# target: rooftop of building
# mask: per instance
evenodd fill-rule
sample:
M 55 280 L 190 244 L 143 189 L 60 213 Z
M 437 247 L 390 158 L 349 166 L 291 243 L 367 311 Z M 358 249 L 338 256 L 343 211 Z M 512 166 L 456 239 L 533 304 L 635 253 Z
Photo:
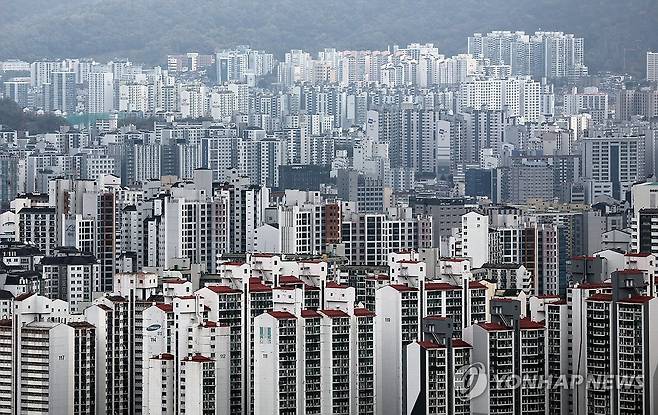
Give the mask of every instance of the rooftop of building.
M 350 288 L 348 286 L 340 284 L 334 281 L 330 281 L 326 283 L 325 288 L 344 289 Z
M 176 278 L 171 278 L 163 279 L 162 282 L 164 284 L 174 284 L 172 285 L 184 284 L 188 282 L 186 279 L 179 278 L 175 277 Z
M 22 301 L 27 299 L 36 294 L 32 292 L 28 292 L 26 293 L 21 294 L 17 296 L 16 296 L 14 300 L 17 301 Z
M 648 302 L 656 298 L 656 297 L 641 295 L 637 295 L 622 299 L 621 299 L 617 302 L 624 303 L 639 304 L 643 304 Z
M 355 316 L 360 317 L 374 317 L 376 314 L 372 311 L 365 308 L 355 308 L 353 312 Z
M 162 354 L 151 357 L 151 359 L 156 360 L 174 360 L 174 355 L 169 353 L 162 353 Z
M 611 302 L 612 300 L 612 294 L 596 293 L 587 298 L 587 301 L 592 301 Z
M 343 311 L 342 310 L 332 309 L 327 309 L 323 310 L 320 310 L 320 314 L 321 313 L 328 317 L 333 318 L 342 318 L 349 317 L 349 315 Z
M 502 331 L 513 330 L 509 327 L 498 323 L 492 322 L 482 322 L 477 324 L 482 328 L 487 331 Z
M 64 265 L 68 266 L 91 265 L 96 264 L 97 260 L 95 256 L 91 255 L 77 254 L 79 255 L 60 255 L 43 257 L 41 260 L 41 265 L 50 266 Z
M 408 285 L 400 284 L 391 284 L 390 287 L 395 289 L 396 290 L 401 292 L 418 291 L 417 289 L 413 287 L 409 287 Z
M 425 290 L 430 291 L 439 291 L 456 290 L 460 290 L 461 288 L 460 286 L 454 285 L 448 283 L 440 282 L 427 282 L 425 285 Z
M 204 288 L 206 288 L 218 294 L 233 294 L 242 293 L 242 291 L 225 285 L 209 285 Z
M 545 327 L 543 323 L 534 321 L 528 318 L 522 318 L 519 323 L 521 329 L 525 330 L 540 329 L 544 329 Z
M 172 313 L 173 311 L 173 305 L 171 304 L 165 304 L 161 303 L 159 304 L 155 304 L 156 307 L 163 311 L 167 313 Z
M 201 363 L 214 361 L 211 358 L 198 354 L 195 355 L 186 357 L 182 359 L 180 359 L 184 362 L 197 362 Z
M 305 309 L 301 311 L 301 317 L 304 318 L 320 318 L 323 316 L 315 310 L 309 309 Z
M 256 278 L 250 278 L 248 288 L 249 292 L 268 292 L 272 290 L 272 287 L 263 283 L 260 279 Z
M 266 312 L 270 315 L 278 320 L 289 319 L 296 319 L 296 316 L 289 312 L 283 311 L 271 311 L 273 310 Z

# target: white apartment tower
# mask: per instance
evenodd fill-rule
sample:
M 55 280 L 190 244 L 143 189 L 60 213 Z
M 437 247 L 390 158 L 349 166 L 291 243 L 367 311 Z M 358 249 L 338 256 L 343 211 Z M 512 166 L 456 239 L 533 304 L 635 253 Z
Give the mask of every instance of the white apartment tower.
M 108 113 L 114 109 L 114 77 L 112 72 L 90 72 L 88 75 L 88 84 L 89 86 L 87 112 L 91 114 Z
M 658 52 L 647 52 L 647 56 L 646 77 L 648 82 L 658 82 Z
M 10 406 L 0 405 L 0 413 L 17 414 L 42 412 L 53 413 L 84 414 L 95 413 L 95 399 L 96 387 L 94 346 L 95 342 L 95 327 L 88 323 L 64 323 L 48 321 L 33 321 L 22 326 L 20 330 L 12 330 L 12 324 L 21 324 L 16 321 L 3 320 L 0 326 L 0 347 L 7 350 L 14 369 L 2 382 L 13 390 L 13 399 L 5 400 Z
M 452 322 L 449 318 L 430 316 L 423 319 L 423 338 L 409 344 L 406 350 L 405 372 L 406 400 L 406 407 L 403 414 L 412 415 L 438 414 L 471 415 L 470 402 L 461 395 L 464 386 L 456 374 L 461 368 L 468 366 L 471 362 L 472 346 L 457 337 L 451 332 Z
M 651 355 L 658 346 L 658 336 L 651 327 L 651 322 L 656 318 L 658 311 L 658 298 L 641 294 L 641 290 L 644 286 L 644 277 L 639 270 L 621 270 L 612 273 L 612 294 L 598 293 L 589 296 L 585 302 L 585 309 L 587 324 L 582 332 L 587 345 L 584 356 L 581 361 L 585 374 L 590 381 L 580 390 L 575 403 L 586 408 L 588 414 L 620 413 L 625 414 L 652 414 L 656 412 L 658 404 L 658 386 L 654 375 L 658 369 L 658 362 Z M 602 382 L 615 378 L 611 387 L 601 387 Z
M 403 366 L 408 345 L 418 339 L 420 334 L 420 292 L 415 288 L 404 285 L 388 285 L 377 290 L 375 303 L 376 325 L 377 387 L 379 398 L 378 414 L 383 415 L 403 413 Z
M 462 216 L 461 233 L 461 250 L 458 256 L 470 259 L 472 268 L 478 268 L 489 261 L 489 217 L 475 212 L 470 212 Z

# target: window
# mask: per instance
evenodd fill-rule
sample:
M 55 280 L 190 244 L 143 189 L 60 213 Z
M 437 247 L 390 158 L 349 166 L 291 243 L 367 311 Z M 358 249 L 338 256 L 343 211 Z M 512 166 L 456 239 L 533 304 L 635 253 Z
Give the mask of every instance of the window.
M 271 333 L 271 328 L 269 327 L 260 327 L 259 336 L 261 345 L 262 344 L 271 344 L 272 339 L 271 338 L 272 334 Z

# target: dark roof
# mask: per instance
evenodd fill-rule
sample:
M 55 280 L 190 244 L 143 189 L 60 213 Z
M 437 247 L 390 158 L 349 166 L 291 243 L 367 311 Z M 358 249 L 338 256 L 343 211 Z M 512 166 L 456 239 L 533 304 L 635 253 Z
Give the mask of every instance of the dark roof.
M 365 308 L 355 308 L 354 311 L 354 315 L 358 317 L 374 317 L 375 315 L 375 313 Z
M 161 310 L 165 312 L 173 312 L 173 305 L 169 304 L 164 304 L 160 303 L 162 304 L 156 304 L 155 306 Z
M 435 315 L 431 315 L 424 317 L 423 320 L 427 320 L 444 321 L 451 320 L 451 318 L 450 317 L 446 317 Z
M 562 299 L 555 301 L 546 303 L 547 306 L 563 306 L 568 304 L 566 300 Z
M 542 329 L 544 328 L 544 324 L 530 320 L 529 318 L 525 318 L 520 320 L 520 328 L 523 329 Z
M 587 301 L 603 301 L 608 302 L 612 301 L 612 295 L 610 294 L 597 293 L 587 298 Z
M 580 255 L 582 256 L 575 256 L 571 257 L 571 260 L 594 260 L 598 257 L 590 256 L 584 256 Z
M 484 263 L 481 268 L 490 269 L 516 269 L 520 268 L 523 264 L 503 263 Z
M 163 354 L 151 357 L 151 359 L 162 360 L 174 360 L 174 355 L 169 353 L 163 353 Z
M 296 317 L 292 314 L 288 312 L 282 311 L 269 311 L 268 314 L 270 314 L 270 315 L 278 320 L 287 319 L 295 319 Z
M 151 303 L 164 302 L 164 295 L 160 294 L 153 294 L 147 298 L 147 302 Z
M 452 339 L 452 346 L 455 348 L 470 348 L 473 346 L 472 345 L 461 339 Z
M 15 298 L 15 301 L 22 301 L 28 298 L 29 298 L 35 294 L 36 293 L 25 293 L 20 295 Z
M 491 299 L 492 302 L 513 303 L 518 302 L 520 301 L 512 298 L 498 297 L 496 296 Z
M 502 331 L 511 330 L 511 328 L 507 326 L 498 323 L 490 322 L 488 323 L 485 322 L 477 324 L 482 328 L 487 331 Z
M 344 285 L 339 284 L 334 281 L 330 281 L 326 283 L 325 288 L 330 288 L 343 289 L 347 289 L 348 287 Z
M 298 278 L 292 275 L 283 275 L 279 277 L 279 283 L 282 284 L 303 284 L 303 281 L 302 281 Z
M 18 213 L 21 214 L 55 214 L 55 208 L 49 207 L 26 207 L 21 209 Z
M 423 340 L 418 340 L 417 342 L 420 347 L 424 349 L 432 349 L 445 348 L 445 346 L 431 341 Z
M 595 289 L 610 288 L 612 287 L 611 283 L 604 282 L 594 283 L 586 282 L 584 282 L 575 287 L 574 288 L 583 289 Z
M 619 302 L 624 303 L 630 303 L 639 304 L 646 303 L 650 301 L 656 297 L 640 295 L 636 295 L 631 297 L 619 300 Z
M 260 280 L 256 279 L 256 281 L 252 281 L 250 278 L 249 287 L 249 292 L 268 292 L 272 290 L 270 286 L 263 284 Z
M 343 311 L 339 310 L 332 309 L 330 310 L 320 310 L 320 312 L 328 317 L 333 318 L 340 318 L 349 317 L 349 315 Z
M 22 244 L 7 244 L 2 248 L 0 248 L 0 256 L 5 257 L 9 256 L 11 257 L 30 256 L 34 256 L 41 255 L 42 251 L 38 247 L 34 245 Z
M 64 256 L 51 256 L 45 257 L 41 259 L 41 264 L 44 265 L 91 265 L 97 263 L 95 256 L 91 255 L 68 255 Z
M 441 259 L 447 262 L 463 262 L 467 260 L 468 259 L 462 258 L 443 258 Z
M 319 318 L 322 316 L 315 310 L 307 309 L 301 311 L 301 317 L 304 318 Z
M 638 275 L 643 274 L 643 271 L 638 269 L 624 269 L 622 270 L 614 271 L 613 274 L 622 275 Z
M 520 289 L 509 288 L 507 289 L 501 290 L 497 290 L 496 294 L 497 296 L 508 297 L 515 297 L 519 295 L 524 291 Z
M 206 287 L 207 288 L 215 293 L 222 294 L 229 294 L 240 293 L 243 291 L 236 289 L 232 288 L 228 286 L 222 285 L 211 285 Z
M 440 291 L 457 290 L 461 289 L 461 287 L 447 283 L 441 282 L 435 283 L 431 283 L 429 282 L 425 284 L 425 289 L 428 291 Z
M 470 281 L 468 287 L 470 289 L 486 289 L 487 287 L 479 282 L 475 281 Z
M 214 360 L 212 359 L 198 354 L 196 355 L 187 357 L 182 359 L 182 361 L 189 362 L 209 362 Z
M 418 291 L 416 288 L 410 287 L 406 285 L 398 284 L 391 284 L 390 287 L 396 289 L 396 290 L 401 292 L 408 291 Z
M 7 267 L 8 277 L 24 278 L 29 279 L 37 279 L 42 277 L 41 273 L 36 271 L 30 270 L 25 270 L 19 267 Z
M 377 275 L 369 275 L 364 278 L 367 280 L 386 281 L 390 280 L 390 278 L 388 275 L 384 274 L 379 274 Z
M 68 325 L 74 328 L 78 328 L 85 329 L 95 328 L 95 326 L 94 325 L 90 323 L 85 321 L 80 321 L 82 322 L 69 322 Z

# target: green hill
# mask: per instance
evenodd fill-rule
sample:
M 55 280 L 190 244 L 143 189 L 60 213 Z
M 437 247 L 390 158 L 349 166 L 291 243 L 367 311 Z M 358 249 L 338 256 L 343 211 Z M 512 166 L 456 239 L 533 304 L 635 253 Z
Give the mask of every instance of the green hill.
M 66 120 L 60 117 L 50 114 L 39 115 L 29 112 L 24 112 L 13 100 L 7 99 L 0 99 L 0 124 L 3 129 L 9 130 L 28 131 L 33 134 L 53 132 L 59 131 L 60 127 L 68 124 Z
M 630 70 L 643 75 L 645 51 L 658 48 L 658 0 L 393 0 L 383 1 L 361 0 L 80 0 L 4 0 L 0 17 L 0 58 L 19 57 L 30 59 L 41 57 L 88 56 L 100 58 L 127 57 L 148 63 L 165 63 L 165 54 L 193 50 L 205 52 L 238 44 L 273 50 L 279 55 L 291 48 L 314 50 L 324 47 L 351 48 L 383 48 L 392 43 L 404 44 L 411 41 L 434 42 L 447 54 L 466 50 L 466 36 L 472 33 L 493 30 L 559 30 L 576 33 L 586 38 L 587 62 L 593 70 Z

